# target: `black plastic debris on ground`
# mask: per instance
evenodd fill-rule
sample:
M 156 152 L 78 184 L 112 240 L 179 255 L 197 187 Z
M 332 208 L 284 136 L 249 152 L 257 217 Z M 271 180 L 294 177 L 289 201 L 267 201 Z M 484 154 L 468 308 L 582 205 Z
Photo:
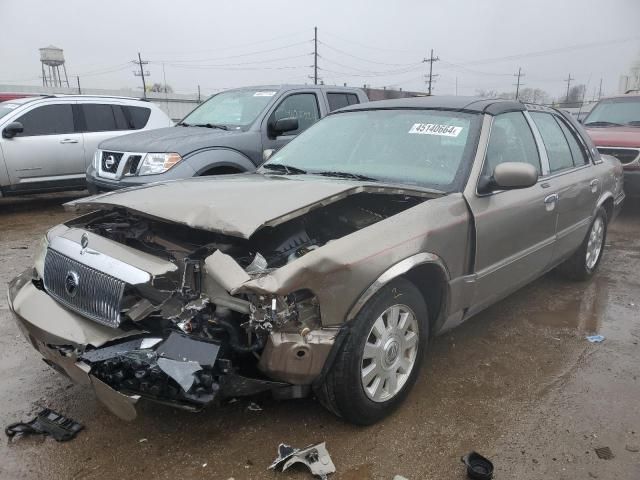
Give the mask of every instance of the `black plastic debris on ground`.
M 466 466 L 467 470 L 467 476 L 472 479 L 477 480 L 490 480 L 493 476 L 493 465 L 491 461 L 474 451 L 462 457 L 461 460 Z
M 28 422 L 19 422 L 9 425 L 5 428 L 5 432 L 8 437 L 12 438 L 18 435 L 28 435 L 32 434 L 49 435 L 59 442 L 67 441 L 73 439 L 85 426 L 52 410 L 48 409 L 44 409 L 32 420 Z
M 594 449 L 598 458 L 602 459 L 607 460 L 613 459 L 615 457 L 613 453 L 609 447 L 600 447 Z
M 335 466 L 326 448 L 325 441 L 316 445 L 312 445 L 302 449 L 298 449 L 285 444 L 280 444 L 278 448 L 278 456 L 268 468 L 274 470 L 279 469 L 283 472 L 293 465 L 300 463 L 306 466 L 313 475 L 317 476 L 323 480 L 328 479 L 327 475 L 336 472 Z

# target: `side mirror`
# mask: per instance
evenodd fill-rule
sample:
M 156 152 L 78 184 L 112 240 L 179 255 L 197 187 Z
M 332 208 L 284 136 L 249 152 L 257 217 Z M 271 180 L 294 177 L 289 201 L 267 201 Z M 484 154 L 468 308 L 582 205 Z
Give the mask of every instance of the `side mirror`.
M 530 164 L 522 162 L 505 162 L 496 166 L 491 177 L 483 177 L 479 186 L 480 190 L 484 192 L 488 192 L 494 190 L 508 190 L 526 188 L 530 187 L 536 184 L 538 180 L 538 172 L 534 166 Z
M 270 159 L 275 152 L 277 150 L 273 149 L 265 149 L 263 152 L 263 162 L 265 162 Z
M 271 126 L 271 132 L 273 136 L 278 136 L 284 133 L 296 130 L 299 128 L 299 123 L 297 118 L 285 118 L 275 121 Z
M 9 139 L 14 137 L 18 134 L 23 132 L 24 128 L 21 122 L 11 122 L 3 129 L 2 133 L 2 137 Z

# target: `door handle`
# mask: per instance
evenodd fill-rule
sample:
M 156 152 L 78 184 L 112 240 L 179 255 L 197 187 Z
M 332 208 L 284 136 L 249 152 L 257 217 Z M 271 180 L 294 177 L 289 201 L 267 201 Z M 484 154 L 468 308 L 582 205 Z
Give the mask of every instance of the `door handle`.
M 74 139 L 64 139 L 59 142 L 62 144 L 74 144 L 78 143 L 78 140 Z
M 594 179 L 590 181 L 591 192 L 593 193 L 597 193 L 598 189 L 599 181 L 598 179 Z
M 553 193 L 555 194 L 548 195 L 544 200 L 545 207 L 547 211 L 550 211 L 554 210 L 556 204 L 559 198 L 558 194 Z

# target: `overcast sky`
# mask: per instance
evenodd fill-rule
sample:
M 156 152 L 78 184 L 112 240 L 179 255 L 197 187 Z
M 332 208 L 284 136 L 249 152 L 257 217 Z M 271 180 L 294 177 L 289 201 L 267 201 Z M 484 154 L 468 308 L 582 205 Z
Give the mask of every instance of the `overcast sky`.
M 469 0 L 431 1 L 327 0 L 319 1 L 243 0 L 225 1 L 111 0 L 104 2 L 85 0 L 0 0 L 0 83 L 41 84 L 38 48 L 52 44 L 64 49 L 69 75 L 79 75 L 83 87 L 111 88 L 140 87 L 140 78 L 133 75 L 134 65 L 130 63 L 140 50 L 152 82 L 163 82 L 163 62 L 167 83 L 180 93 L 193 93 L 200 84 L 204 94 L 218 89 L 255 84 L 308 82 L 312 73 L 313 27 L 318 26 L 320 76 L 326 83 L 425 90 L 424 78 L 429 65 L 421 62 L 433 48 L 440 61 L 433 64 L 437 77 L 434 94 L 455 94 L 457 77 L 459 95 L 473 95 L 477 89 L 513 90 L 514 74 L 521 66 L 526 86 L 544 89 L 554 96 L 563 95 L 569 73 L 577 84 L 586 84 L 589 98 L 602 78 L 605 93 L 616 93 L 619 79 L 640 56 L 640 0 Z

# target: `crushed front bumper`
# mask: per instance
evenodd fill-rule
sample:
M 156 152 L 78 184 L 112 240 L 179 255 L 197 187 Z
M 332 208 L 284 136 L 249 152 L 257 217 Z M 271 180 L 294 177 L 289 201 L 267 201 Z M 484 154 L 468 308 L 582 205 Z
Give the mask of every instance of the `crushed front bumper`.
M 90 366 L 78 358 L 88 344 L 98 347 L 104 343 L 131 335 L 142 333 L 138 331 L 125 332 L 98 325 L 63 308 L 44 292 L 36 288 L 32 282 L 32 272 L 30 268 L 9 283 L 8 296 L 9 306 L 18 327 L 25 337 L 42 356 L 46 363 L 59 372 L 64 374 L 76 383 L 92 388 L 97 398 L 116 415 L 124 420 L 131 421 L 136 418 L 135 404 L 140 399 L 140 395 L 125 395 L 113 389 L 90 373 Z

